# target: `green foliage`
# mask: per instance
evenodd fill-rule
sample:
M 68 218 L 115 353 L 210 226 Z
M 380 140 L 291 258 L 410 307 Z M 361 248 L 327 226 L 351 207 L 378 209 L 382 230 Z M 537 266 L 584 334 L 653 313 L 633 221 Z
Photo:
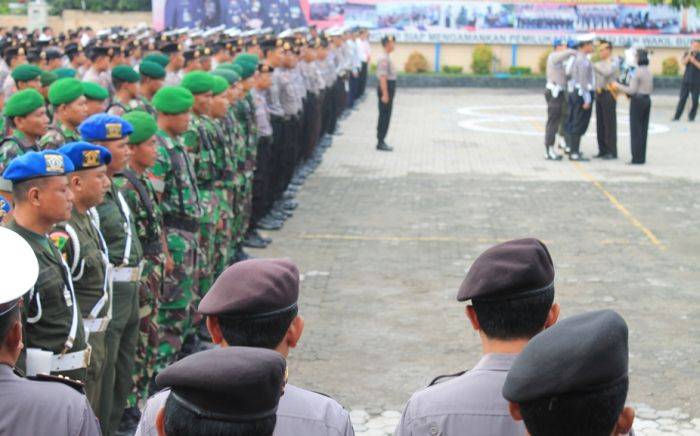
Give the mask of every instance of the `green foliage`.
M 482 75 L 486 75 L 491 73 L 491 69 L 494 56 L 491 47 L 486 45 L 477 45 L 474 49 L 472 56 L 472 61 L 471 66 L 472 70 L 475 74 Z
M 428 72 L 430 68 L 427 60 L 424 55 L 418 52 L 412 52 L 409 56 L 404 66 L 404 70 L 408 73 L 423 73 Z
M 662 75 L 667 76 L 678 76 L 680 69 L 679 61 L 674 57 L 669 57 L 664 59 L 662 65 Z
M 513 75 L 519 76 L 526 75 L 531 75 L 532 71 L 530 67 L 511 66 L 509 69 L 509 73 Z
M 665 4 L 669 4 L 674 7 L 678 9 L 683 8 L 687 8 L 693 6 L 700 9 L 700 0 L 650 0 L 649 3 L 656 5 Z
M 463 67 L 459 66 L 455 66 L 445 65 L 442 68 L 442 72 L 446 74 L 462 74 L 463 72 Z
M 545 74 L 546 72 L 547 59 L 550 54 L 551 54 L 553 50 L 551 48 L 546 50 L 540 55 L 538 62 L 538 70 L 540 74 Z
M 150 11 L 152 7 L 150 0 L 48 0 L 50 7 L 50 14 L 61 14 L 63 10 L 70 9 L 85 10 L 93 12 L 113 11 L 117 12 L 130 11 Z

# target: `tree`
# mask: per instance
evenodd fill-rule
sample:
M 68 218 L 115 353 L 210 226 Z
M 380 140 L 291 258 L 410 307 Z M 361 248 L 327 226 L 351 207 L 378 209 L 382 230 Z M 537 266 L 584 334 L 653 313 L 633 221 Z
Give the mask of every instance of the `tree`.
M 669 4 L 675 8 L 687 8 L 693 6 L 700 9 L 700 0 L 650 0 L 650 3 L 656 5 Z
M 48 0 L 52 14 L 61 14 L 64 9 L 78 9 L 96 12 L 111 11 L 151 11 L 151 0 Z

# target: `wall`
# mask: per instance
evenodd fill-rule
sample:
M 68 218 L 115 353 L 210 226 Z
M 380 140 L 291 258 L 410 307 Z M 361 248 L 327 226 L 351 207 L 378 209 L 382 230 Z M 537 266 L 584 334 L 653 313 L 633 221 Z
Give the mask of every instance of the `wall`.
M 465 72 L 471 72 L 471 64 L 474 45 L 452 44 L 440 44 L 440 65 L 461 66 Z M 404 43 L 398 44 L 392 57 L 398 69 L 403 72 L 405 61 L 412 52 L 417 51 L 424 55 L 428 61 L 432 72 L 435 68 L 435 44 L 422 44 Z M 517 47 L 515 66 L 530 67 L 534 73 L 539 73 L 539 57 L 550 47 L 542 46 L 526 46 L 522 45 Z M 684 49 L 666 48 L 654 48 L 651 58 L 651 68 L 654 74 L 661 74 L 663 60 L 669 57 L 675 57 L 680 61 Z M 513 50 L 511 45 L 492 45 L 492 49 L 496 60 L 496 70 L 501 71 L 507 71 L 512 64 Z M 382 52 L 381 44 L 372 44 L 373 60 Z M 615 55 L 623 55 L 624 48 L 615 48 Z

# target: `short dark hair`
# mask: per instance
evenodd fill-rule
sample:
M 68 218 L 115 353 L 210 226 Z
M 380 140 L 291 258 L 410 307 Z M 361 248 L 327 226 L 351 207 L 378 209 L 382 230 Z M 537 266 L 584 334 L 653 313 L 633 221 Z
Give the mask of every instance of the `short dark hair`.
M 592 392 L 575 393 L 524 402 L 519 404 L 520 411 L 528 431 L 532 436 L 609 436 L 623 410 L 627 395 L 629 382 L 627 378 L 610 387 Z
M 610 41 L 604 39 L 600 40 L 600 46 L 606 46 L 611 50 L 613 49 L 613 45 Z
M 112 83 L 115 89 L 115 90 L 119 90 L 122 86 L 123 85 L 128 82 L 122 79 L 118 78 L 112 77 Z
M 536 295 L 506 300 L 491 301 L 474 299 L 472 303 L 482 331 L 490 338 L 504 340 L 529 339 L 543 330 L 549 312 L 554 300 L 554 290 L 553 286 L 544 292 Z
M 637 52 L 637 62 L 638 66 L 644 66 L 649 65 L 649 62 L 648 51 L 644 49 L 638 49 Z
M 295 305 L 294 307 L 274 315 L 250 319 L 229 318 L 224 315 L 218 315 L 219 324 L 223 337 L 229 345 L 254 347 L 272 349 L 276 348 L 280 343 L 284 337 L 292 322 L 298 314 L 298 309 Z
M 12 194 L 15 202 L 22 202 L 27 200 L 28 193 L 31 189 L 36 187 L 40 189 L 42 188 L 47 178 L 43 177 L 38 177 L 40 178 L 36 178 L 18 182 L 13 182 Z
M 2 315 L 0 315 L 0 342 L 4 342 L 5 339 L 11 328 L 16 322 L 20 320 L 20 313 L 19 304 L 15 304 L 12 308 Z M 0 311 L 4 310 L 1 304 L 0 306 Z
M 272 436 L 276 422 L 276 415 L 249 422 L 231 422 L 209 419 L 198 416 L 178 403 L 172 396 L 169 396 L 165 405 L 165 431 L 168 436 Z

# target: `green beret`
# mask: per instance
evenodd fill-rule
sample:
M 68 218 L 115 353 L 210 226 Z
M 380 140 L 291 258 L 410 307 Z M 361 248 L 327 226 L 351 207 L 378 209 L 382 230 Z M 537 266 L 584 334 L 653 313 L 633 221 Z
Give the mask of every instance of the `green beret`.
M 169 114 L 179 114 L 189 111 L 194 102 L 194 96 L 189 90 L 181 86 L 164 86 L 153 96 L 152 103 L 156 110 L 162 113 Z
M 212 91 L 214 83 L 213 76 L 206 72 L 202 71 L 193 71 L 186 74 L 183 78 L 180 85 L 193 93 L 191 94 L 200 94 Z
M 58 68 L 52 71 L 59 78 L 73 78 L 76 76 L 77 72 L 75 69 L 69 68 Z
M 243 63 L 236 64 L 241 67 L 241 72 L 240 76 L 244 79 L 247 79 L 253 76 L 257 70 L 257 64 L 254 64 L 246 62 L 241 62 Z
M 232 66 L 231 70 L 237 74 L 240 78 L 241 80 L 246 78 L 243 74 L 243 69 L 240 65 L 236 64 Z
M 164 67 L 157 63 L 149 61 L 143 61 L 139 66 L 139 70 L 140 74 L 146 77 L 157 79 L 161 79 L 165 78 L 166 74 Z
M 217 76 L 213 76 L 213 78 L 214 84 L 212 89 L 213 95 L 219 95 L 223 93 L 229 88 L 229 84 L 228 80 L 220 76 L 216 75 Z
M 109 97 L 109 93 L 107 89 L 98 84 L 94 82 L 82 82 L 83 92 L 87 99 L 101 101 L 107 100 Z
M 134 130 L 129 136 L 129 144 L 139 144 L 149 139 L 156 133 L 158 127 L 154 118 L 147 112 L 140 110 L 133 110 L 133 111 L 126 113 L 122 118 L 131 124 Z
M 225 70 L 232 71 L 236 72 L 236 68 L 237 69 L 233 63 L 222 63 L 217 66 L 217 70 L 221 69 Z
M 259 64 L 259 58 L 257 55 L 249 53 L 242 53 L 238 55 L 237 55 L 234 60 L 234 64 L 243 63 L 251 63 L 257 65 L 258 62 Z
M 137 83 L 140 79 L 139 73 L 137 73 L 131 66 L 125 65 L 118 65 L 112 69 L 111 75 L 113 79 L 118 79 L 130 83 Z
M 38 67 L 31 64 L 23 64 L 14 69 L 11 73 L 12 78 L 17 82 L 25 82 L 36 79 L 41 76 L 42 70 Z
M 52 105 L 57 106 L 70 103 L 76 100 L 84 94 L 82 82 L 74 78 L 63 78 L 57 80 L 51 84 L 48 93 L 48 99 Z
M 144 59 L 141 60 L 155 63 L 163 67 L 164 68 L 168 65 L 169 61 L 169 57 L 161 53 L 152 53 L 142 58 Z
M 48 86 L 58 79 L 58 77 L 54 72 L 48 71 L 44 71 L 41 75 L 41 86 L 45 87 Z
M 44 97 L 39 92 L 32 88 L 22 90 L 12 95 L 7 101 L 4 108 L 4 115 L 8 117 L 24 116 L 44 106 Z
M 233 85 L 239 81 L 241 77 L 237 73 L 232 70 L 224 69 L 218 69 L 211 72 L 212 75 L 222 77 L 228 81 L 229 85 Z

